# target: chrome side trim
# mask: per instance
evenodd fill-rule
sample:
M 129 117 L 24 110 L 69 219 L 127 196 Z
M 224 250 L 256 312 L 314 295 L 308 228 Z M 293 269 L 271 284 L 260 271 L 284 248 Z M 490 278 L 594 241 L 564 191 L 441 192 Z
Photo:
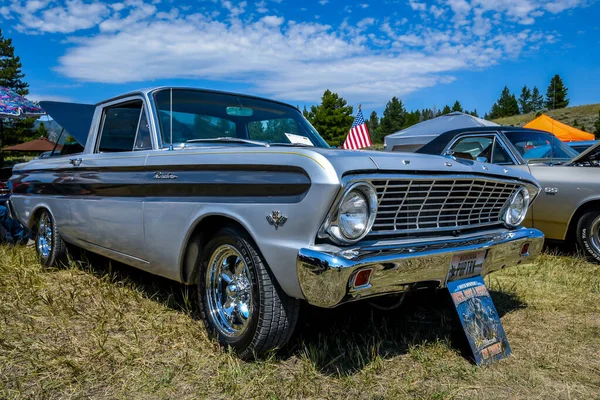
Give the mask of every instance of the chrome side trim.
M 304 297 L 309 303 L 321 307 L 333 307 L 351 301 L 377 296 L 414 290 L 420 286 L 436 287 L 445 287 L 446 279 L 452 258 L 456 254 L 484 250 L 488 250 L 482 271 L 483 275 L 517 264 L 532 262 L 541 252 L 545 236 L 538 229 L 520 228 L 512 231 L 502 229 L 457 239 L 447 239 L 427 242 L 409 243 L 395 242 L 349 249 L 337 249 L 332 246 L 318 246 L 300 249 L 297 258 L 297 272 Z M 351 278 L 360 270 L 373 268 L 370 283 L 359 289 L 351 287 Z M 522 245 L 529 243 L 528 254 L 521 254 Z

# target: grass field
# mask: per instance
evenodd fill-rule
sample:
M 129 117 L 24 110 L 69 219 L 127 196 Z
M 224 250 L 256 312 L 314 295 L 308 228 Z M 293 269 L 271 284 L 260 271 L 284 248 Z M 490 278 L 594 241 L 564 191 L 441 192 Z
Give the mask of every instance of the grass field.
M 259 362 L 242 362 L 209 340 L 193 309 L 191 292 L 180 285 L 101 259 L 73 262 L 64 269 L 42 269 L 38 263 L 33 250 L 0 246 L 0 399 L 137 398 L 141 399 L 248 398 L 273 399 L 296 398 L 475 398 L 600 399 L 600 266 L 572 257 L 544 255 L 535 264 L 508 269 L 486 279 L 513 348 L 513 356 L 490 367 L 475 367 L 461 353 L 462 337 L 454 322 L 446 293 L 412 295 L 401 308 L 392 312 L 374 312 L 369 306 L 359 303 L 333 310 L 322 310 L 306 307 L 296 336 L 285 351 Z
M 587 132 L 594 132 L 594 124 L 598 117 L 600 109 L 600 103 L 580 106 L 570 107 L 562 109 L 546 111 L 544 113 L 553 118 L 568 125 L 573 126 L 576 121 L 579 125 L 577 127 L 579 130 L 582 125 Z M 528 113 L 530 114 L 519 115 L 492 120 L 501 125 L 518 126 L 522 126 L 536 118 L 536 113 Z

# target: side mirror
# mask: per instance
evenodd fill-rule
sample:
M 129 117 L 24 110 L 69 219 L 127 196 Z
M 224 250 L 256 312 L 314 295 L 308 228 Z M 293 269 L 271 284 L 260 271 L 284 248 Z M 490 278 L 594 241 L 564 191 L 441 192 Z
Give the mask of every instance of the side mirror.
M 477 156 L 476 161 L 484 163 L 487 163 L 488 161 L 487 157 L 478 157 Z

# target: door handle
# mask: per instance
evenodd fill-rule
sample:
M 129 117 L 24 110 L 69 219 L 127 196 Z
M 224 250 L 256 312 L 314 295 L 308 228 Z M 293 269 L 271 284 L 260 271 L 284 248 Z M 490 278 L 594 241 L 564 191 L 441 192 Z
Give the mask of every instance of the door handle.
M 81 158 L 72 158 L 74 159 L 70 159 L 70 164 L 74 166 L 79 166 L 81 164 L 82 160 Z

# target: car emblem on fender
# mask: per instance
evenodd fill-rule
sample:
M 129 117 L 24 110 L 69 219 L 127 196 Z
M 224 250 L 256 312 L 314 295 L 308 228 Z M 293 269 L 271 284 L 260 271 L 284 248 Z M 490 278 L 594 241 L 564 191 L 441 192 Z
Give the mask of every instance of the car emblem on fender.
M 284 225 L 287 220 L 287 217 L 280 213 L 280 211 L 272 211 L 272 213 L 271 214 L 266 216 L 266 218 L 270 225 L 272 225 L 277 229 L 282 226 Z

